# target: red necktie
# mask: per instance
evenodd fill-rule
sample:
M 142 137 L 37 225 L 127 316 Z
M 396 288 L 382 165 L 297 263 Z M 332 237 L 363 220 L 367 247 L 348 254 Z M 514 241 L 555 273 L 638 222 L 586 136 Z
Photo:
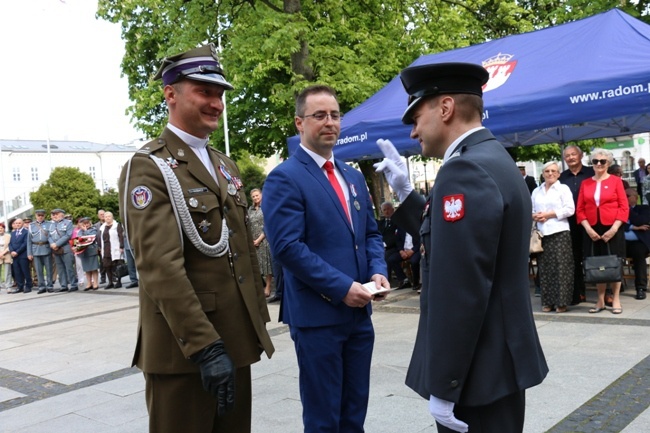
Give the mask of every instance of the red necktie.
M 348 214 L 348 209 L 346 203 L 345 196 L 342 189 L 340 184 L 337 179 L 334 170 L 334 166 L 331 161 L 326 161 L 323 166 L 327 173 L 328 180 L 329 180 L 339 199 L 345 213 L 349 220 L 350 218 Z

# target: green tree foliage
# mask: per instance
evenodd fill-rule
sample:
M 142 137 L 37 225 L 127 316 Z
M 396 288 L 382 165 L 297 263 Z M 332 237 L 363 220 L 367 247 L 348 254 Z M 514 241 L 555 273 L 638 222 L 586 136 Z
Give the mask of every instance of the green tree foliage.
M 515 1 L 498 2 L 479 0 L 466 2 L 431 0 L 366 0 L 355 2 L 336 0 L 307 1 L 293 0 L 134 0 L 100 0 L 98 14 L 101 18 L 121 24 L 126 51 L 121 67 L 129 80 L 131 100 L 135 102 L 128 111 L 134 118 L 136 126 L 150 136 L 156 136 L 163 127 L 166 115 L 160 83 L 150 82 L 161 58 L 210 41 L 220 41 L 223 51 L 221 56 L 227 77 L 237 90 L 227 93 L 230 144 L 234 154 L 241 148 L 263 157 L 285 149 L 286 138 L 296 133 L 293 123 L 295 94 L 310 83 L 326 83 L 338 90 L 342 111 L 348 111 L 370 96 L 423 53 L 442 51 L 482 42 L 490 38 L 534 29 Z M 213 134 L 212 144 L 220 147 L 224 137 L 219 133 Z M 489 26 L 485 26 L 485 15 L 490 15 Z
M 508 151 L 515 160 L 520 162 L 527 161 L 539 161 L 543 163 L 550 161 L 562 161 L 562 147 L 556 143 L 552 143 L 550 144 L 542 144 L 531 146 L 525 146 L 509 148 Z M 587 154 L 593 149 L 597 147 L 602 147 L 605 141 L 604 139 L 588 139 L 590 140 L 574 141 L 567 142 L 565 147 L 571 145 L 575 145 L 582 149 L 585 154 Z
M 112 212 L 117 220 L 119 217 L 119 196 L 118 191 L 113 188 L 111 188 L 104 192 L 104 194 L 99 196 L 99 203 L 97 209 L 101 209 Z M 93 218 L 93 220 L 96 220 L 96 212 L 90 215 L 85 215 Z
M 264 162 L 262 158 L 251 155 L 247 152 L 241 152 L 240 156 L 235 160 L 240 171 L 241 178 L 243 183 L 246 197 L 250 203 L 250 191 L 255 188 L 262 189 L 266 177 L 263 166 Z
M 75 219 L 82 216 L 95 216 L 99 203 L 99 192 L 95 187 L 95 183 L 90 175 L 82 172 L 79 169 L 70 167 L 58 167 L 53 169 L 51 174 L 47 181 L 42 184 L 37 191 L 30 193 L 30 200 L 35 208 L 41 208 L 47 211 L 57 208 L 62 208 L 68 213 L 72 215 Z

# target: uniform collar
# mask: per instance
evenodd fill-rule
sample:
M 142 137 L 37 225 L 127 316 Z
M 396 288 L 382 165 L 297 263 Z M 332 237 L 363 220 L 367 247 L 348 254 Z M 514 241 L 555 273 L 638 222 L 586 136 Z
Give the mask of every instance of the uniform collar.
M 202 138 L 196 137 L 182 130 L 168 122 L 167 127 L 175 134 L 184 142 L 189 146 L 197 149 L 201 149 L 206 147 L 208 142 L 208 138 Z

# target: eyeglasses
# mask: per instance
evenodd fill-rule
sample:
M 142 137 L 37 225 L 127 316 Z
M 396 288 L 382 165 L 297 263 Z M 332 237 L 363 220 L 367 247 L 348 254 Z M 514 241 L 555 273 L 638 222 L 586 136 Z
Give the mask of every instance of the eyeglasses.
M 312 114 L 302 116 L 298 116 L 304 118 L 312 117 L 316 120 L 319 121 L 323 121 L 329 117 L 332 121 L 333 122 L 340 122 L 343 117 L 343 115 L 339 112 L 333 112 L 329 113 L 321 111 L 319 111 Z
M 602 165 L 606 165 L 608 161 L 606 160 L 608 159 L 592 159 L 592 161 L 591 161 L 593 165 L 598 165 L 598 164 Z

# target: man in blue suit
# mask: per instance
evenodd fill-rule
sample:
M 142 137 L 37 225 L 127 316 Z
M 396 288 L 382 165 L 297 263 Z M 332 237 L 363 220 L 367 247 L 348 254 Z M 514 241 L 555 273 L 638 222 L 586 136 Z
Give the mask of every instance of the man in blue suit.
M 332 150 L 339 136 L 341 115 L 334 90 L 326 86 L 310 86 L 297 96 L 295 123 L 301 138 L 301 144 L 292 157 L 272 171 L 265 182 L 262 206 L 265 218 L 265 228 L 273 255 L 283 267 L 284 286 L 281 320 L 289 325 L 298 360 L 304 431 L 308 433 L 321 432 L 353 433 L 362 432 L 367 410 L 371 358 L 374 340 L 370 301 L 375 297 L 361 284 L 373 281 L 377 287 L 389 288 L 382 239 L 378 230 L 366 184 L 361 173 L 333 158 Z
M 17 218 L 12 225 L 13 229 L 10 240 L 9 247 L 10 253 L 13 259 L 12 267 L 15 280 L 17 284 L 17 288 L 7 293 L 18 293 L 22 292 L 27 293 L 31 292 L 33 284 L 29 268 L 29 261 L 27 255 L 27 250 L 28 230 L 23 228 L 23 219 Z

